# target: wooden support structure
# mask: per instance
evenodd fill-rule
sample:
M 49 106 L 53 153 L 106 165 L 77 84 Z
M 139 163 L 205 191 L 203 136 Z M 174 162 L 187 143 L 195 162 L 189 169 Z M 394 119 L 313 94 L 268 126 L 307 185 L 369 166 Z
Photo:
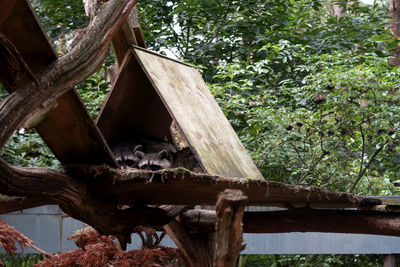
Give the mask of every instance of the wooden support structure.
M 159 205 L 215 205 L 218 194 L 226 189 L 233 189 L 240 190 L 248 197 L 249 205 L 271 206 L 284 207 L 288 205 L 295 207 L 328 208 L 353 208 L 368 207 L 382 204 L 382 200 L 374 198 L 358 196 L 353 194 L 326 190 L 315 187 L 295 185 L 290 185 L 266 180 L 262 181 L 239 178 L 229 178 L 215 175 L 194 173 L 179 168 L 175 169 L 156 171 L 137 170 L 133 169 L 126 172 L 119 171 L 121 176 L 104 179 L 95 185 L 95 189 L 98 194 L 110 195 L 121 204 L 134 203 L 139 203 Z
M 92 164 L 107 164 L 115 168 L 117 165 L 106 142 L 95 124 L 88 113 L 78 93 L 72 88 L 72 89 L 57 99 L 56 103 L 44 103 L 43 110 L 38 110 L 31 121 L 40 135 L 60 162 L 64 165 L 81 163 Z M 52 62 L 57 59 L 56 53 L 50 43 L 29 3 L 25 0 L 17 0 L 14 8 L 8 17 L 0 26 L 0 32 L 6 36 L 14 45 L 19 52 L 26 63 L 34 74 L 42 70 Z M 19 78 L 15 84 L 4 83 L 8 92 L 12 92 L 28 80 Z
M 168 224 L 163 227 L 165 231 L 180 249 L 183 253 L 185 262 L 185 266 L 192 267 L 209 267 L 213 266 L 213 261 L 215 244 L 214 239 L 214 234 L 200 233 L 192 233 L 183 228 L 178 221 L 174 220 Z
M 238 190 L 226 190 L 218 195 L 218 200 L 216 205 L 218 214 L 218 222 L 215 227 L 216 234 L 212 233 L 197 232 L 189 231 L 183 227 L 177 220 L 174 220 L 164 227 L 165 231 L 178 246 L 183 253 L 186 266 L 195 267 L 206 267 L 235 266 L 237 258 L 240 252 L 244 247 L 242 233 L 242 222 L 243 212 L 248 199 Z

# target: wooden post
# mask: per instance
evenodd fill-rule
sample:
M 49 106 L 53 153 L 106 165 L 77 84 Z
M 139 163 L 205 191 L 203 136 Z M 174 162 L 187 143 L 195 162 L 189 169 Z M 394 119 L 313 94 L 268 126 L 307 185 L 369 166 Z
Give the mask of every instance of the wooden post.
M 244 209 L 249 199 L 239 190 L 230 190 L 228 189 L 219 194 L 216 206 L 217 219 L 216 228 L 216 243 L 214 255 L 214 266 L 223 267 L 234 267 L 240 251 L 244 249 L 245 245 L 243 242 L 242 229 L 242 222 Z
M 384 262 L 384 267 L 394 267 L 398 266 L 396 264 L 396 255 L 394 254 L 387 254 L 389 255 L 385 255 Z

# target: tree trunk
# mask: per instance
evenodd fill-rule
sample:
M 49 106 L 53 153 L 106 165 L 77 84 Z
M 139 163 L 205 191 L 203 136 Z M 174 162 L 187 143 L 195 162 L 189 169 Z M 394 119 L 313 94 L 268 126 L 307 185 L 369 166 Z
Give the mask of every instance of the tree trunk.
M 163 227 L 166 232 L 179 248 L 184 256 L 185 266 L 190 267 L 211 267 L 213 262 L 214 240 L 214 234 L 200 233 L 191 233 L 182 227 L 178 221 L 174 220 L 168 224 Z
M 358 210 L 327 210 L 304 208 L 266 212 L 245 212 L 243 219 L 245 233 L 274 233 L 297 232 L 320 232 L 341 233 L 364 234 L 386 235 L 393 236 L 400 236 L 400 218 L 397 212 Z M 189 230 L 207 233 L 215 231 L 215 224 L 217 220 L 215 212 L 204 210 L 189 210 L 180 215 L 180 220 L 183 226 Z
M 397 266 L 396 261 L 396 256 L 393 254 L 387 254 L 389 255 L 385 255 L 384 262 L 384 267 L 395 267 Z
M 400 37 L 400 0 L 390 0 L 390 5 L 389 10 L 391 17 L 394 21 L 392 21 L 390 28 L 392 33 L 397 37 Z M 389 64 L 393 65 L 394 66 L 399 66 L 400 64 L 400 47 L 397 47 L 391 51 L 394 57 L 389 60 Z

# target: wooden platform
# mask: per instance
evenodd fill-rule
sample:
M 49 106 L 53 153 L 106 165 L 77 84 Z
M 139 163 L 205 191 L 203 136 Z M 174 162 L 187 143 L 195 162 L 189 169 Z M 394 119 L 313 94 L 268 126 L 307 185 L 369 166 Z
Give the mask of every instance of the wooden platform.
M 141 170 L 119 171 L 120 177 L 108 182 L 111 184 L 99 184 L 96 189 L 99 194 L 107 194 L 118 200 L 121 204 L 134 203 L 140 203 L 162 205 L 215 205 L 218 194 L 226 189 L 239 189 L 248 197 L 249 205 L 257 206 L 296 207 L 303 207 L 308 206 L 312 208 L 356 208 L 381 205 L 383 201 L 370 197 L 365 197 L 347 193 L 330 191 L 314 187 L 295 185 L 290 185 L 266 180 L 260 181 L 241 178 L 227 178 L 219 176 L 192 173 L 181 169 L 166 170 L 153 172 Z
M 36 128 L 37 131 L 58 159 L 63 165 L 74 163 L 101 164 L 105 163 L 116 168 L 117 165 L 106 143 L 99 130 L 89 115 L 80 97 L 75 90 L 71 88 L 72 89 L 57 99 L 57 105 L 48 113 L 46 117 Z M 39 72 L 51 62 L 57 59 L 57 55 L 49 41 L 36 16 L 29 3 L 25 0 L 17 0 L 14 9 L 7 19 L 2 24 L 0 30 L 16 47 L 33 73 Z M 5 88 L 10 92 L 14 91 L 24 82 L 22 81 L 13 88 Z

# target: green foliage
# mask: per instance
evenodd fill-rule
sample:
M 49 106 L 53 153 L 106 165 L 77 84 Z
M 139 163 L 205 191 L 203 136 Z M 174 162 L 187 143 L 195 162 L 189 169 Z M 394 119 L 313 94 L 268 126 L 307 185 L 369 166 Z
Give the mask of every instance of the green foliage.
M 376 2 L 368 7 L 358 2 L 350 4 L 346 1 L 338 1 L 334 3 L 347 8 L 348 16 L 338 19 L 328 12 L 329 8 L 326 2 L 309 0 L 297 1 L 193 1 L 181 0 L 159 3 L 145 1 L 139 4 L 142 24 L 146 34 L 146 39 L 151 47 L 162 52 L 168 50 L 180 58 L 198 65 L 223 110 L 266 178 L 285 182 L 309 184 L 344 191 L 355 191 L 366 194 L 391 194 L 397 192 L 393 182 L 397 182 L 397 124 L 398 110 L 395 105 L 398 86 L 396 80 L 389 78 L 397 75 L 398 70 L 390 68 L 386 63 L 385 51 L 381 41 L 373 37 L 393 38 L 388 29 L 388 13 L 385 5 Z
M 83 4 L 81 0 L 71 0 L 67 1 L 57 0 L 30 0 L 36 12 L 41 23 L 46 30 L 48 35 L 55 45 L 57 46 L 61 43 L 58 42 L 65 37 L 65 34 L 70 35 L 70 38 L 72 38 L 72 31 L 77 29 L 84 28 L 88 24 L 89 20 L 85 15 Z
M 0 254 L 0 258 L 3 262 L 5 267 L 32 267 L 39 262 L 44 259 L 43 255 L 37 254 L 16 254 L 12 256 L 8 254 Z
M 237 266 L 240 267 L 301 267 L 310 267 L 319 266 L 323 267 L 338 266 L 347 266 L 351 267 L 360 266 L 366 267 L 368 266 L 372 267 L 383 266 L 383 255 L 378 256 L 376 255 L 241 255 L 238 262 Z
M 49 148 L 45 145 L 43 141 L 37 133 L 33 130 L 28 132 L 22 129 L 14 133 L 0 153 L 0 157 L 4 160 L 13 165 L 28 167 L 46 167 L 54 169 L 58 169 L 61 167 L 59 162 L 52 153 Z
M 359 51 L 365 51 L 378 50 L 379 43 L 371 40 L 371 36 L 384 34 L 387 23 L 386 19 L 388 15 L 386 8 L 376 3 L 371 6 L 364 6 L 357 3 L 349 6 L 349 13 L 358 15 L 354 16 L 348 16 L 339 20 L 327 11 L 328 7 L 324 1 L 313 0 L 291 1 L 280 1 L 276 0 L 260 1 L 251 0 L 239 1 L 213 1 L 193 0 L 155 1 L 144 0 L 139 3 L 140 19 L 148 45 L 154 50 L 164 52 L 168 50 L 173 53 L 179 58 L 190 62 L 202 68 L 207 82 L 211 82 L 214 75 L 214 70 L 221 62 L 246 62 L 253 63 L 264 59 L 268 54 L 260 48 L 268 44 L 277 45 L 282 39 L 294 44 L 308 45 L 307 54 L 316 54 L 325 53 L 335 50 L 352 49 L 356 43 Z M 338 1 L 345 5 L 346 1 Z
M 90 77 L 88 79 L 77 86 L 77 90 L 84 102 L 89 113 L 93 119 L 96 119 L 98 112 L 99 112 L 111 87 L 111 85 L 107 78 L 105 69 L 107 68 L 104 67 Z
M 360 55 L 349 52 L 339 52 L 317 56 L 304 57 L 303 48 L 296 45 L 290 46 L 286 43 L 279 46 L 268 46 L 276 53 L 269 53 L 270 57 L 253 65 L 227 64 L 219 69 L 215 77 L 220 82 L 209 85 L 217 100 L 267 179 L 272 179 L 292 183 L 303 183 L 345 191 L 357 186 L 360 179 L 360 193 L 369 194 L 388 194 L 397 192 L 391 181 L 399 180 L 397 169 L 399 144 L 397 140 L 400 111 L 398 104 L 398 92 L 399 84 L 396 78 L 399 74 L 400 68 L 389 67 L 386 59 L 373 54 Z M 275 60 L 297 61 L 300 54 L 304 63 L 296 65 L 276 87 L 265 78 L 260 78 L 267 75 L 271 77 L 281 76 L 283 72 L 270 67 Z M 288 59 L 284 59 L 284 50 L 290 51 Z M 265 83 L 258 83 L 259 78 Z

